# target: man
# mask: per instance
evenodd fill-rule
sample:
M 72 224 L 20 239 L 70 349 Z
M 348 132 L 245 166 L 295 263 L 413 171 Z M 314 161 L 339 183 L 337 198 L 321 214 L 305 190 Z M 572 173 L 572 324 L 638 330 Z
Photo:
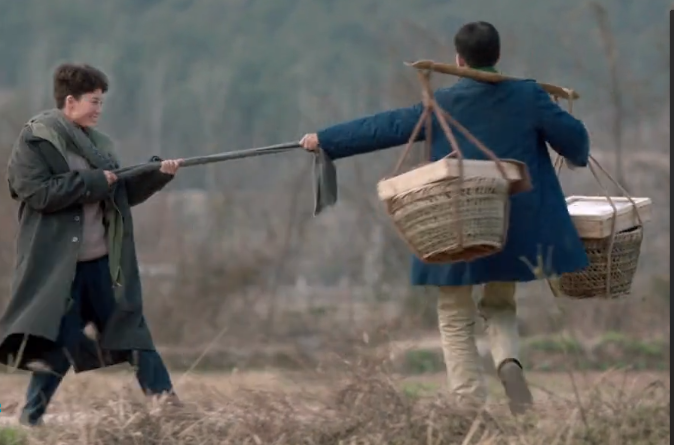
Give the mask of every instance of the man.
M 512 196 L 507 241 L 502 252 L 472 262 L 447 265 L 430 265 L 413 258 L 411 277 L 413 285 L 439 287 L 438 316 L 449 386 L 458 399 L 483 404 L 487 396 L 474 334 L 477 313 L 484 317 L 495 365 L 514 413 L 522 412 L 533 402 L 526 382 L 519 357 L 515 297 L 516 283 L 532 281 L 541 277 L 526 264 L 540 265 L 540 256 L 544 258 L 545 272 L 558 274 L 580 270 L 588 265 L 586 254 L 568 213 L 564 197 L 546 146 L 546 141 L 574 166 L 587 166 L 589 154 L 589 139 L 584 125 L 554 103 L 546 92 L 532 80 L 515 80 L 492 84 L 462 78 L 454 86 L 434 92 L 437 102 L 499 157 L 518 160 L 527 164 L 534 190 Z M 414 106 L 380 113 L 329 127 L 315 134 L 306 134 L 300 143 L 308 150 L 317 150 L 319 145 L 328 157 L 338 159 L 401 145 L 408 141 L 423 110 L 421 103 Z M 500 57 L 500 37 L 494 26 L 483 21 L 464 25 L 455 36 L 456 61 L 459 66 L 493 72 Z M 450 147 L 438 122 L 433 120 L 432 161 L 438 160 L 450 153 Z M 458 132 L 454 132 L 465 158 L 484 159 L 484 155 Z M 477 306 L 471 296 L 474 285 L 483 285 L 483 295 Z M 426 138 L 422 132 L 418 140 Z
M 109 84 L 105 74 L 89 65 L 63 64 L 54 71 L 53 92 L 57 108 L 37 115 L 25 125 L 12 150 L 7 169 L 10 194 L 19 204 L 19 226 L 16 263 L 13 278 L 11 300 L 0 322 L 0 362 L 12 367 L 33 371 L 20 421 L 27 425 L 40 425 L 43 414 L 63 377 L 72 366 L 77 373 L 125 362 L 134 364 L 139 385 L 147 395 L 167 394 L 169 399 L 178 404 L 167 369 L 156 351 L 143 315 L 141 285 L 135 250 L 131 207 L 142 203 L 172 180 L 182 160 L 162 160 L 160 170 L 121 180 L 113 172 L 119 165 L 110 139 L 95 129 Z

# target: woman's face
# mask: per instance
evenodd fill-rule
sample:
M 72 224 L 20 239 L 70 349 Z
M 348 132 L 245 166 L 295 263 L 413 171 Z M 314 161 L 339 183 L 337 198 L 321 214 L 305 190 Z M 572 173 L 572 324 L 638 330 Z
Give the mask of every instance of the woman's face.
M 102 110 L 103 100 L 103 92 L 99 89 L 93 92 L 84 94 L 78 99 L 73 96 L 67 96 L 63 113 L 71 120 L 82 127 L 92 127 L 97 124 Z

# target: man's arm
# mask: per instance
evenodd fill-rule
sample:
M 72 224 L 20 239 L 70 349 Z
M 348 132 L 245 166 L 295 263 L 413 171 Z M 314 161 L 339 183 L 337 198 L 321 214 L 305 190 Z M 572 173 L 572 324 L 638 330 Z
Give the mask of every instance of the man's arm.
M 397 109 L 372 115 L 332 126 L 319 131 L 317 135 L 320 146 L 331 159 L 336 159 L 363 154 L 379 150 L 402 145 L 407 143 L 417 123 L 423 112 L 423 107 L 420 103 L 411 107 Z M 423 124 L 415 141 L 421 141 L 425 139 L 424 128 Z
M 590 146 L 589 136 L 584 124 L 554 102 L 550 97 L 540 86 L 536 85 L 535 98 L 535 111 L 537 118 L 537 129 L 553 149 L 575 166 L 584 167 L 588 165 L 589 152 Z
M 75 171 L 59 174 L 52 173 L 43 155 L 51 150 L 58 151 L 50 143 L 44 140 L 32 137 L 30 133 L 24 133 L 13 149 L 7 167 L 7 173 L 10 192 L 13 198 L 24 202 L 30 207 L 38 212 L 49 213 L 58 212 L 74 205 L 79 205 L 97 202 L 105 199 L 109 192 L 109 185 L 104 171 L 100 169 Z
M 127 193 L 127 199 L 130 206 L 135 206 L 144 202 L 167 185 L 175 176 L 156 170 L 133 176 L 124 180 Z M 163 160 L 155 155 L 149 162 L 159 162 Z

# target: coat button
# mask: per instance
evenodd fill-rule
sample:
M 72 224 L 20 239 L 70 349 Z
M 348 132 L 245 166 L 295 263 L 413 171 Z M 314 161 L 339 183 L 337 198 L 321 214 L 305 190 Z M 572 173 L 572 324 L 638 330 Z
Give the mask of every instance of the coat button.
M 72 240 L 73 244 L 74 243 L 78 242 L 78 237 L 73 237 Z
M 79 220 L 80 222 L 80 218 L 79 216 L 75 216 L 74 219 L 74 221 L 78 222 Z

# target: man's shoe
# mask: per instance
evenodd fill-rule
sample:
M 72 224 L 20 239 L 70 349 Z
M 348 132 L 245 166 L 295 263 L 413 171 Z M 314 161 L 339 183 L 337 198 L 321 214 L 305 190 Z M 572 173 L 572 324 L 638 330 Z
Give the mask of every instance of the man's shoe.
M 168 395 L 165 401 L 166 404 L 174 408 L 184 408 L 185 404 L 181 401 L 175 393 L 170 393 L 172 394 Z
M 175 392 L 152 395 L 148 396 L 154 405 L 155 404 L 164 408 L 173 409 L 180 409 L 185 408 L 184 403 L 180 400 Z
M 44 423 L 42 417 L 36 420 L 32 420 L 27 412 L 23 411 L 20 416 L 19 419 L 19 424 L 26 427 L 36 427 L 43 426 Z
M 498 375 L 503 385 L 509 401 L 509 406 L 512 414 L 517 415 L 526 412 L 533 404 L 533 398 L 524 376 L 524 372 L 521 366 L 515 360 L 508 360 L 501 364 L 498 370 Z

